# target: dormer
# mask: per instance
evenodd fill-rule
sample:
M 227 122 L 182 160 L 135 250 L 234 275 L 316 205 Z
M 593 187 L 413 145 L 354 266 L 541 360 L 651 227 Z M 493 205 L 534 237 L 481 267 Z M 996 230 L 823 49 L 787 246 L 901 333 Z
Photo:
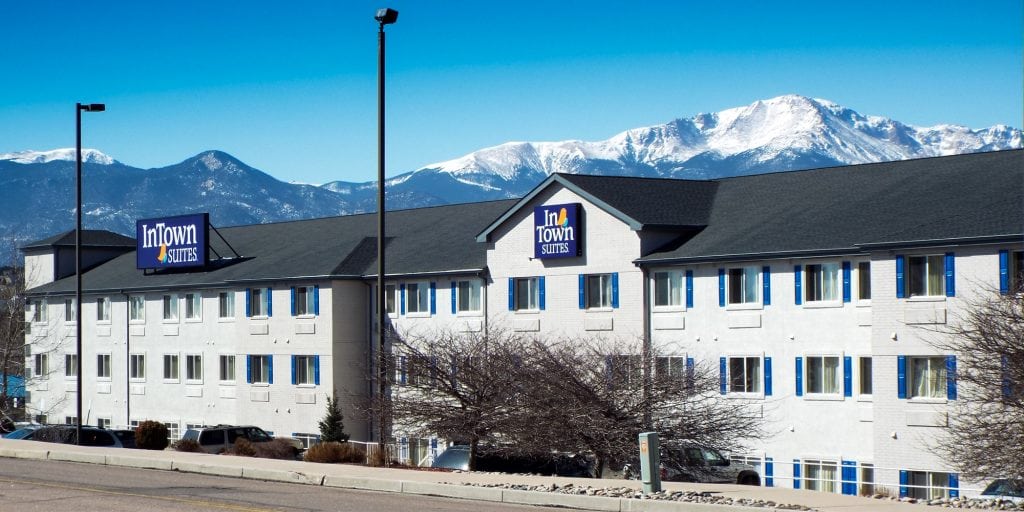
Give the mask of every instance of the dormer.
M 34 242 L 20 247 L 25 256 L 25 271 L 26 289 L 30 289 L 73 275 L 75 271 L 75 229 Z M 136 241 L 132 238 L 104 230 L 82 230 L 82 268 L 87 270 L 123 254 L 136 249 Z

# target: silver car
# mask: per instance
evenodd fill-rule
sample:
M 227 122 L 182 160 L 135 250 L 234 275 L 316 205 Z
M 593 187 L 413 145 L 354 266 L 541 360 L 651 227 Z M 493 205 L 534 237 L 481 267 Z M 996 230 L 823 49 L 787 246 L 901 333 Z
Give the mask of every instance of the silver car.
M 688 444 L 662 445 L 661 450 L 661 480 L 670 481 L 713 483 L 723 483 L 758 486 L 762 484 L 760 476 L 754 467 L 748 464 L 731 461 L 713 449 Z

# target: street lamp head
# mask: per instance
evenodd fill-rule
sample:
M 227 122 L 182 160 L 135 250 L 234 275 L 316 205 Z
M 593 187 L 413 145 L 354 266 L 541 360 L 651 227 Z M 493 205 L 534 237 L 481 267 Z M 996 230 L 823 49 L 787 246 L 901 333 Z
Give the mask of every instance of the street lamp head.
M 392 24 L 396 22 L 398 17 L 398 11 L 388 8 L 382 8 L 377 10 L 375 18 L 381 25 L 385 25 Z
M 80 104 L 79 108 L 84 111 L 91 112 L 101 112 L 105 111 L 105 104 L 99 103 L 95 103 L 93 104 Z

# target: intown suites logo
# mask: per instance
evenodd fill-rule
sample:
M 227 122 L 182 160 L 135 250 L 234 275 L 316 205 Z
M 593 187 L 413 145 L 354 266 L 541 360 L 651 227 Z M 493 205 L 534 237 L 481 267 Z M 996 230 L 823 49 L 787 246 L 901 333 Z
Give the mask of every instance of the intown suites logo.
M 578 202 L 572 204 L 539 206 L 534 208 L 534 244 L 535 252 L 534 257 L 540 259 L 570 257 L 580 256 L 582 249 L 579 238 L 579 223 L 581 206 Z
M 208 218 L 207 213 L 156 219 L 137 220 L 136 238 L 137 242 L 137 269 L 151 269 L 169 267 L 180 267 L 201 266 L 206 264 Z

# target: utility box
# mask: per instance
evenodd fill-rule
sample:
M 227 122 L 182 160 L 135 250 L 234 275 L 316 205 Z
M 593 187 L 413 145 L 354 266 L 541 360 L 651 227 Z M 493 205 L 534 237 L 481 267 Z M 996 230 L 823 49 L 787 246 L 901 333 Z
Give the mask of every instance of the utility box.
M 661 491 L 660 458 L 660 446 L 658 432 L 646 432 L 639 434 L 639 442 L 641 473 L 642 490 L 644 494 L 656 493 Z

